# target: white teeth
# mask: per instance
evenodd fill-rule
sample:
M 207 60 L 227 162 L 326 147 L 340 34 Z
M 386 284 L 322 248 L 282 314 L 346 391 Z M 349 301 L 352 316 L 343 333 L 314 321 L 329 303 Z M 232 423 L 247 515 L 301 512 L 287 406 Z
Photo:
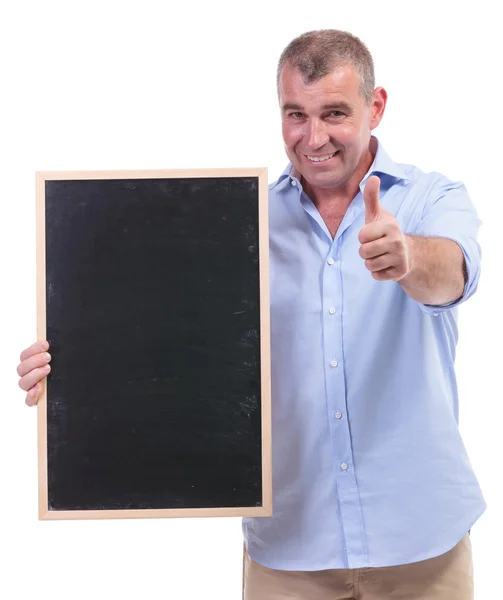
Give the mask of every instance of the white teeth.
M 320 157 L 314 157 L 306 155 L 308 159 L 314 162 L 321 162 L 329 159 L 334 156 L 336 152 L 332 153 L 332 154 Z

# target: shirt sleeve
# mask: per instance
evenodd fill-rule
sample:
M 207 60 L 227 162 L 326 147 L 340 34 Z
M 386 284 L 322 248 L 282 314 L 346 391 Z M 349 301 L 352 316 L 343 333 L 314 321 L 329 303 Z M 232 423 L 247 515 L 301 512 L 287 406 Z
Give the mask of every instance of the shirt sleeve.
M 464 256 L 468 276 L 464 288 L 463 295 L 458 299 L 450 303 L 439 305 L 429 305 L 418 302 L 422 311 L 435 316 L 458 306 L 470 298 L 475 292 L 478 286 L 481 269 L 481 250 L 478 240 L 478 233 L 482 223 L 463 183 L 451 181 L 442 175 L 430 190 L 422 216 L 413 234 L 428 237 L 441 237 L 453 240 L 460 246 Z

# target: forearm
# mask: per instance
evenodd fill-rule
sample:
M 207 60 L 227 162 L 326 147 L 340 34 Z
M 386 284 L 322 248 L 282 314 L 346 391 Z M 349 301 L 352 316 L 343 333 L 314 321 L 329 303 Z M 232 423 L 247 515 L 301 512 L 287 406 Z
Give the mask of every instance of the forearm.
M 462 296 L 467 276 L 463 252 L 457 243 L 450 239 L 442 238 L 405 235 L 407 241 L 410 270 L 406 276 L 399 281 L 405 292 L 412 298 L 424 304 L 440 305 L 449 303 L 456 300 Z

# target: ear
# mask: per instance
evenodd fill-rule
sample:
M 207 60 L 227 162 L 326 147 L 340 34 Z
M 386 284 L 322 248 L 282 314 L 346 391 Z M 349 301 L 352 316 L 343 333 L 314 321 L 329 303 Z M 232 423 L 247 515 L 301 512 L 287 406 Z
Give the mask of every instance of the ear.
M 382 87 L 378 87 L 373 91 L 373 96 L 371 102 L 371 114 L 370 129 L 372 130 L 376 128 L 380 123 L 383 117 L 387 101 L 387 94 L 386 90 Z

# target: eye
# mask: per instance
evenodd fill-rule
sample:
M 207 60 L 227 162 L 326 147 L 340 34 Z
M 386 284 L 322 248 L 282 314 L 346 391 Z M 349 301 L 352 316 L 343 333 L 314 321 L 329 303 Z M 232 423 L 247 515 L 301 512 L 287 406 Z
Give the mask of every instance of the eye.
M 344 112 L 343 114 L 342 112 L 337 110 L 332 110 L 330 114 L 334 114 L 337 113 L 336 117 L 337 116 L 344 116 Z
M 293 112 L 288 114 L 290 115 L 288 116 L 296 118 L 298 117 L 294 115 L 302 115 L 302 113 L 300 112 Z

